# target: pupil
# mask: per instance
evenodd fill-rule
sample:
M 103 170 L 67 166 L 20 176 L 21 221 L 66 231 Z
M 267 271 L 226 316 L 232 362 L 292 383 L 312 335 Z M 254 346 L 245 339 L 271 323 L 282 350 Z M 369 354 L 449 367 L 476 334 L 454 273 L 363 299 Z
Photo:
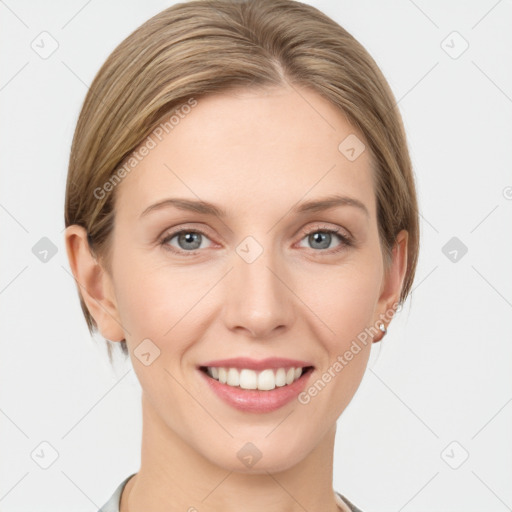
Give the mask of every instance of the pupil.
M 311 236 L 313 240 L 312 244 L 313 243 L 319 243 L 323 245 L 319 248 L 328 248 L 330 244 L 330 237 L 331 235 L 329 233 L 317 232 Z M 322 239 L 323 239 L 323 243 L 322 244 Z
M 198 233 L 189 232 L 184 234 L 180 236 L 180 241 L 184 241 L 185 244 L 194 244 L 193 247 L 187 247 L 185 248 L 191 249 L 195 249 L 199 248 L 200 244 L 200 241 L 198 241 L 200 234 Z

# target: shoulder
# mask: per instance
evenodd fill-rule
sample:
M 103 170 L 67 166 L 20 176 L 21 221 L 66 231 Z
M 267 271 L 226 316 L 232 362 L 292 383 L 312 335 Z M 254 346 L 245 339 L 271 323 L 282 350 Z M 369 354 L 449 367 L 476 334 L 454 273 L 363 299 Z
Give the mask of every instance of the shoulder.
M 122 492 L 126 484 L 130 478 L 137 473 L 133 473 L 122 481 L 118 486 L 112 495 L 106 503 L 102 506 L 98 512 L 119 512 L 120 500 Z
M 335 491 L 335 493 L 350 510 L 352 512 L 363 512 L 362 510 L 355 505 L 343 495 Z
M 98 512 L 119 512 L 120 500 L 122 492 L 127 483 L 130 478 L 136 474 L 136 473 L 130 475 L 121 482 L 107 502 L 102 506 Z M 351 512 L 364 512 L 360 509 L 344 496 L 337 492 L 334 493 L 338 496 L 340 500 L 349 507 Z

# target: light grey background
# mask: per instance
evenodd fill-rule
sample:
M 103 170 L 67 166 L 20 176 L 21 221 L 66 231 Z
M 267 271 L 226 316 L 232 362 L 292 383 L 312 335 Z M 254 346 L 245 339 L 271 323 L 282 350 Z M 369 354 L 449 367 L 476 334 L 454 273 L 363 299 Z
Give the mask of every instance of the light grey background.
M 505 1 L 354 1 L 308 1 L 350 31 L 372 54 L 391 85 L 404 119 L 417 181 L 422 222 L 421 252 L 414 290 L 383 342 L 374 346 L 369 368 L 353 401 L 339 419 L 333 485 L 366 512 L 512 510 L 512 342 L 511 329 L 512 295 L 512 154 L 512 1 Z M 74 126 L 89 83 L 115 46 L 145 20 L 173 3 L 155 0 L 63 1 L 44 2 L 0 0 L 0 43 L 1 53 L 0 314 L 1 342 L 0 373 L 0 510 L 4 512 L 33 511 L 96 511 L 124 478 L 139 468 L 141 435 L 140 388 L 130 364 L 119 362 L 111 370 L 102 340 L 91 340 L 82 316 L 63 241 L 63 206 L 67 162 Z M 31 250 L 45 236 L 56 246 L 57 253 L 44 264 Z M 455 236 L 469 251 L 454 262 L 441 249 Z M 43 59 L 31 46 L 48 51 L 52 43 L 45 31 L 59 44 L 53 55 Z M 59 456 L 47 470 L 40 467 L 51 462 L 52 449 Z

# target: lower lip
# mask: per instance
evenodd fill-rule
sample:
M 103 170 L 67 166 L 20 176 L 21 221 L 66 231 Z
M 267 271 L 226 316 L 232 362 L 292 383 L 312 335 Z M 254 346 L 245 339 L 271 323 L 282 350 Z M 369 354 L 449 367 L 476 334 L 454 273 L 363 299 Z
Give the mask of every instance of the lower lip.
M 304 389 L 312 371 L 312 368 L 291 384 L 265 391 L 259 390 L 247 390 L 221 383 L 215 379 L 210 377 L 203 371 L 199 370 L 200 373 L 212 390 L 225 402 L 235 408 L 245 412 L 262 413 L 271 412 L 281 408 L 296 398 Z

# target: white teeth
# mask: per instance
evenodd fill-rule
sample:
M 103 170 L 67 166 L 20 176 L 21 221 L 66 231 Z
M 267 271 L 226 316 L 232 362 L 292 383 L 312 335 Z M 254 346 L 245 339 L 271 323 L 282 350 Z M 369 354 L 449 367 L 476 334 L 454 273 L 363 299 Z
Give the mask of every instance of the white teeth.
M 255 371 L 248 369 L 242 369 L 240 372 L 240 376 L 239 383 L 240 387 L 244 389 L 257 389 L 257 375 Z M 233 368 L 229 369 L 238 373 L 238 370 Z
M 277 387 L 281 387 L 285 385 L 286 385 L 286 372 L 284 368 L 280 368 L 276 371 L 275 382 Z
M 227 384 L 235 387 L 239 385 L 240 381 L 240 376 L 237 370 L 233 368 L 229 368 L 227 374 Z
M 207 367 L 207 371 L 208 375 L 222 383 L 227 385 L 244 389 L 252 390 L 256 389 L 261 390 L 269 390 L 291 384 L 302 375 L 302 368 L 280 368 L 276 370 L 270 369 L 266 369 L 260 372 L 249 369 L 238 370 L 237 368 L 213 367 Z
M 259 373 L 258 378 L 258 390 L 271 390 L 276 387 L 275 382 L 275 376 L 273 370 L 267 369 Z

